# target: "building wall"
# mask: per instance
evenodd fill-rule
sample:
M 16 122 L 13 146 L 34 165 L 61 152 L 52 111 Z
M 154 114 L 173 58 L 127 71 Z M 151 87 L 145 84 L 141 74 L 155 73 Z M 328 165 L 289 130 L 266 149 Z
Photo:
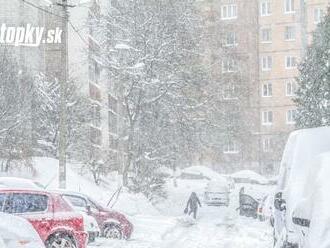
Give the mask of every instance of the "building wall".
M 263 84 L 272 83 L 272 96 L 266 97 L 261 96 L 260 103 L 260 114 L 262 119 L 263 111 L 273 111 L 273 120 L 272 124 L 265 125 L 261 121 L 260 126 L 261 133 L 260 137 L 261 141 L 261 162 L 265 173 L 277 170 L 288 134 L 294 129 L 294 122 L 289 123 L 287 119 L 288 111 L 297 109 L 293 101 L 294 95 L 287 95 L 287 83 L 291 82 L 295 84 L 295 79 L 299 73 L 297 68 L 286 68 L 286 56 L 292 56 L 296 57 L 298 64 L 303 57 L 307 47 L 310 43 L 313 30 L 315 30 L 317 24 L 314 20 L 315 9 L 319 8 L 325 13 L 328 0 L 313 0 L 307 1 L 293 0 L 294 8 L 292 12 L 288 13 L 285 12 L 285 5 L 286 1 L 263 0 L 259 0 L 259 54 L 260 64 L 263 56 L 271 56 L 273 65 L 271 70 L 267 71 L 263 71 L 260 65 L 259 76 L 259 88 L 262 93 L 263 89 Z M 271 41 L 267 42 L 262 42 L 262 30 L 268 28 L 271 30 Z M 262 3 L 269 2 L 271 11 L 270 15 L 262 16 Z M 295 31 L 294 39 L 288 40 L 285 34 L 287 27 L 293 27 Z M 264 144 L 268 139 L 270 143 L 270 149 L 265 149 Z
M 243 148 L 240 159 L 243 167 L 253 169 L 265 174 L 276 173 L 288 135 L 295 127 L 294 122 L 288 120 L 289 111 L 294 111 L 296 107 L 293 101 L 294 96 L 295 80 L 299 73 L 297 67 L 287 68 L 286 63 L 286 56 L 296 57 L 296 63 L 300 62 L 312 40 L 312 33 L 317 26 L 318 21 L 317 14 L 321 16 L 326 13 L 329 0 L 292 0 L 293 4 L 292 11 L 286 12 L 286 0 L 252 0 L 248 1 L 234 0 L 226 0 L 214 1 L 199 1 L 200 7 L 204 14 L 211 16 L 210 20 L 217 20 L 221 22 L 222 29 L 236 31 L 238 44 L 232 51 L 227 50 L 228 55 L 240 54 L 246 57 L 245 61 L 247 69 L 244 74 L 250 87 L 248 107 L 241 110 L 246 116 L 246 120 L 253 121 L 248 131 L 253 135 L 247 141 L 243 141 Z M 221 8 L 230 5 L 236 5 L 237 18 L 222 20 Z M 209 30 L 219 35 L 210 36 L 210 39 L 223 39 L 224 33 L 214 28 L 212 22 L 207 22 Z M 264 57 L 272 57 L 272 67 L 268 70 L 263 70 L 262 62 Z M 268 123 L 264 123 L 263 118 L 264 112 L 271 112 L 272 120 Z M 271 84 L 271 94 L 264 94 L 264 84 Z M 265 41 L 263 30 L 270 30 L 270 39 Z M 263 3 L 267 3 L 270 9 L 269 13 L 264 12 Z M 238 161 L 234 156 L 229 156 L 227 161 Z M 294 28 L 294 38 L 287 34 L 292 34 Z M 210 46 L 211 42 L 205 46 Z M 224 166 L 220 162 L 219 166 Z M 206 58 L 205 63 L 209 62 Z

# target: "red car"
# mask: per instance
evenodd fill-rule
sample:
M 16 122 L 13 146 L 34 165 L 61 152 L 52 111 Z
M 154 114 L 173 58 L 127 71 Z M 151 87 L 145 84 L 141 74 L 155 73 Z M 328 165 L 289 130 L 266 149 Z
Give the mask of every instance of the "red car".
M 70 248 L 86 248 L 87 244 L 88 235 L 84 230 L 84 225 L 82 216 L 76 213 L 69 204 L 63 199 L 61 195 L 41 190 L 31 190 L 7 189 L 0 189 L 0 211 L 3 212 L 20 216 L 28 220 L 33 226 L 40 236 L 47 248 L 61 247 Z
M 102 236 L 111 239 L 129 239 L 133 231 L 133 225 L 129 221 L 124 215 L 120 213 L 103 207 L 95 201 L 88 196 L 80 193 L 64 191 L 56 191 L 63 196 L 64 199 L 68 201 L 72 204 L 74 208 L 78 208 L 83 209 L 89 214 L 95 218 L 100 228 Z

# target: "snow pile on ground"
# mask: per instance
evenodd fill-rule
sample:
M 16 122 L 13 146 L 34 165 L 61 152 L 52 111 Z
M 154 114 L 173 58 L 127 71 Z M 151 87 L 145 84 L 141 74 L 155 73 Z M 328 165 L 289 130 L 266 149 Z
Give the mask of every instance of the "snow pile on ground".
M 250 170 L 243 170 L 236 172 L 230 175 L 236 181 L 245 182 L 258 183 L 263 184 L 267 184 L 268 182 L 268 180 L 266 178 L 255 172 Z
M 67 163 L 67 190 L 79 192 L 86 194 L 98 201 L 105 207 L 111 198 L 118 189 L 118 180 L 114 175 L 112 181 L 105 181 L 100 186 L 96 185 L 91 177 L 85 174 L 84 176 L 79 173 L 77 164 L 73 164 Z M 38 182 L 47 187 L 47 189 L 58 189 L 58 160 L 52 158 L 40 157 L 35 157 L 33 160 L 34 171 L 19 171 L 21 172 L 13 171 L 7 176 L 15 176 L 20 175 L 20 177 L 32 180 Z M 159 214 L 158 212 L 147 199 L 143 194 L 131 194 L 125 191 L 123 191 L 119 196 L 118 200 L 114 206 L 114 209 L 129 215 L 135 215 L 147 213 L 151 215 L 155 215 Z

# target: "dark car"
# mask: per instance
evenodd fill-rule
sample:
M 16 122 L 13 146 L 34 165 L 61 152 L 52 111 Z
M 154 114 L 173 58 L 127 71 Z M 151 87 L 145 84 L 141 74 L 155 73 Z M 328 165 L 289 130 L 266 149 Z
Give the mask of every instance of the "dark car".
M 258 203 L 259 202 L 249 195 L 245 194 L 240 194 L 240 203 L 239 201 L 240 206 L 239 207 L 240 215 L 243 216 L 257 218 L 258 214 L 257 215 Z
M 101 231 L 101 236 L 111 239 L 129 239 L 133 231 L 133 226 L 131 222 L 126 218 L 126 216 L 116 211 L 104 207 L 88 196 L 87 195 L 75 192 L 63 191 L 56 191 L 59 193 L 68 201 L 75 207 L 80 208 L 86 209 L 87 213 L 95 218 L 98 224 Z

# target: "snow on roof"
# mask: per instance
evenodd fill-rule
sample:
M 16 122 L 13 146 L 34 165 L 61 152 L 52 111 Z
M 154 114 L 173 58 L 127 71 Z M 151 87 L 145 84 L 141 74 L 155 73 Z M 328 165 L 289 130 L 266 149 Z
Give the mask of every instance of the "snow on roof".
M 27 189 L 39 190 L 43 189 L 34 182 L 28 179 L 12 177 L 0 177 L 0 188 L 5 188 L 5 189 L 9 188 L 20 189 Z
M 215 192 L 220 191 L 229 191 L 229 188 L 227 180 L 224 178 L 220 178 L 216 180 L 211 180 L 208 184 L 206 188 L 207 191 L 211 191 Z
M 192 166 L 190 167 L 185 168 L 181 171 L 184 173 L 197 175 L 201 175 L 211 180 L 212 179 L 217 179 L 221 180 L 221 178 L 225 178 L 210 168 L 205 166 Z
M 232 174 L 231 173 L 231 177 L 235 178 L 244 179 L 254 180 L 258 182 L 267 182 L 268 180 L 266 178 L 255 172 L 250 170 L 243 170 L 236 172 Z

